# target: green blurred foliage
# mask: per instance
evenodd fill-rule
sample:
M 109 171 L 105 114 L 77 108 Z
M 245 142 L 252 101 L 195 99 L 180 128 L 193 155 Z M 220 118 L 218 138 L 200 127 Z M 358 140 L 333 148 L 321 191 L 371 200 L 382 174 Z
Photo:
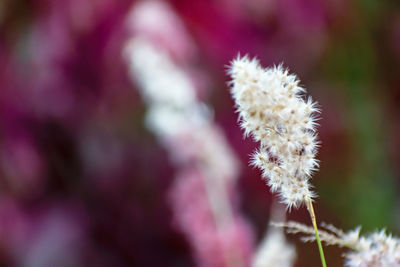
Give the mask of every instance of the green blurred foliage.
M 348 114 L 346 114 L 346 125 L 350 132 L 352 157 L 351 171 L 347 175 L 345 184 L 335 182 L 334 176 L 321 189 L 321 193 L 329 204 L 341 215 L 346 228 L 350 228 L 356 225 L 362 225 L 365 231 L 371 231 L 378 228 L 395 227 L 394 220 L 394 206 L 396 195 L 393 171 L 390 166 L 387 154 L 387 133 L 384 129 L 388 127 L 384 122 L 384 99 L 381 92 L 385 90 L 385 83 L 379 79 L 379 73 L 384 69 L 379 51 L 380 47 L 377 42 L 386 41 L 379 38 L 380 30 L 385 28 L 383 17 L 390 13 L 391 1 L 359 0 L 357 9 L 359 13 L 350 28 L 346 29 L 345 37 L 338 38 L 333 40 L 324 60 L 324 75 L 328 82 L 344 89 L 343 93 Z

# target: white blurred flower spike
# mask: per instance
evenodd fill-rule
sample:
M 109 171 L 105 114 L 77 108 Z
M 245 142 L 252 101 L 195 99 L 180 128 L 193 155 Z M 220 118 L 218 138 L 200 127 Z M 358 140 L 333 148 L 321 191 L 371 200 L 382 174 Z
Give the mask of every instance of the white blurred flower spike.
M 294 246 L 287 241 L 284 233 L 282 228 L 271 227 L 269 224 L 268 230 L 253 256 L 252 267 L 273 267 L 277 266 L 284 267 L 290 267 L 294 266 L 295 261 L 296 257 L 296 251 Z M 274 201 L 271 208 L 270 220 L 275 221 L 279 221 L 286 220 L 286 216 L 284 206 Z
M 263 171 L 263 176 L 273 192 L 277 191 L 289 209 L 307 202 L 315 197 L 315 193 L 311 189 L 310 178 L 312 174 L 318 167 L 318 162 L 315 158 L 318 145 L 316 130 L 316 124 L 318 110 L 315 103 L 309 98 L 305 100 L 303 94 L 307 91 L 299 85 L 299 81 L 295 75 L 291 74 L 281 66 L 263 69 L 257 59 L 252 59 L 240 56 L 232 62 L 229 72 L 232 79 L 230 83 L 231 87 L 231 92 L 236 104 L 241 126 L 244 130 L 246 135 L 251 135 L 255 141 L 260 142 L 260 148 L 253 156 L 252 164 L 258 167 Z
M 166 105 L 173 105 L 180 109 L 189 107 L 196 103 L 195 89 L 192 82 L 183 70 L 176 66 L 167 52 L 163 52 L 147 39 L 140 37 L 136 37 L 128 42 L 125 51 L 125 55 L 129 60 L 131 76 L 135 78 L 141 88 L 145 88 L 141 92 L 146 102 L 150 104 L 154 103 Z
M 192 59 L 197 55 L 197 49 L 186 28 L 183 22 L 167 1 L 147 0 L 145 1 L 137 1 L 129 14 L 127 21 L 127 27 L 133 35 L 144 37 L 160 48 L 171 53 L 176 60 L 188 62 L 186 61 Z
M 186 236 L 192 248 L 198 266 L 214 266 L 237 267 L 248 266 L 252 249 L 252 232 L 235 205 L 233 195 L 239 172 L 239 165 L 236 157 L 219 126 L 213 121 L 212 110 L 196 96 L 199 90 L 196 76 L 190 75 L 194 69 L 191 60 L 196 54 L 196 50 L 179 17 L 165 1 L 150 1 L 135 3 L 128 22 L 134 36 L 127 42 L 124 52 L 130 75 L 148 108 L 146 116 L 146 126 L 157 138 L 167 151 L 170 159 L 179 174 L 169 189 L 171 208 L 176 225 Z
M 279 229 L 274 229 L 268 232 L 254 255 L 253 260 L 252 267 L 273 267 L 277 266 L 282 267 L 293 267 L 296 256 L 296 252 L 294 246 L 290 244 L 286 241 L 284 233 Z

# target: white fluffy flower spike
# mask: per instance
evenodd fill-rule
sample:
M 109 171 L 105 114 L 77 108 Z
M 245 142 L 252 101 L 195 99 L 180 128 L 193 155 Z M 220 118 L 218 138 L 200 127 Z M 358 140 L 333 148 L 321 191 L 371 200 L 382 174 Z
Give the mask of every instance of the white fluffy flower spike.
M 245 135 L 251 134 L 255 141 L 260 142 L 260 149 L 254 154 L 252 163 L 263 171 L 263 175 L 272 191 L 277 191 L 289 209 L 293 206 L 296 207 L 311 200 L 316 195 L 311 191 L 310 176 L 318 167 L 318 162 L 315 158 L 318 145 L 316 130 L 316 124 L 318 110 L 315 103 L 309 98 L 305 100 L 302 95 L 307 91 L 299 85 L 299 81 L 295 75 L 291 74 L 281 66 L 263 69 L 257 60 L 240 56 L 232 62 L 229 72 L 231 79 L 231 92 L 236 104 L 241 126 L 245 131 Z
M 389 234 L 386 234 L 385 230 L 377 231 L 366 236 L 361 236 L 360 233 L 361 227 L 357 227 L 356 229 L 346 232 L 329 224 L 322 224 L 322 226 L 325 230 L 319 230 L 321 241 L 328 245 L 335 245 L 351 249 L 342 255 L 345 257 L 345 267 L 400 267 L 400 239 Z M 314 229 L 300 223 L 290 221 L 286 223 L 274 223 L 275 226 L 286 228 L 288 233 L 296 234 L 299 233 L 306 234 L 301 239 L 302 241 L 307 242 L 315 241 Z

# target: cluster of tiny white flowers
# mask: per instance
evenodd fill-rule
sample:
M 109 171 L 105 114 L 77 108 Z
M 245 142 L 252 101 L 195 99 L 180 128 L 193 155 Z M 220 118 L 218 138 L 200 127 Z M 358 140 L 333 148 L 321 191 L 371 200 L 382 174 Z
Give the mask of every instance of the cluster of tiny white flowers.
M 285 237 L 282 231 L 275 229 L 273 231 L 269 231 L 266 235 L 264 239 L 255 253 L 253 257 L 252 267 L 277 267 L 275 266 L 284 267 L 293 267 L 296 256 L 296 252 L 294 246 L 290 244 L 286 241 Z
M 344 254 L 346 267 L 400 267 L 400 239 L 386 234 L 384 230 L 379 232 L 375 232 L 367 236 L 360 236 L 361 227 L 357 227 L 356 229 L 346 232 L 333 226 L 333 225 L 322 224 L 322 226 L 326 230 L 319 230 L 320 238 L 326 245 L 336 245 L 340 247 L 345 247 L 351 249 Z M 286 223 L 274 223 L 275 226 L 286 228 L 288 233 L 296 234 L 301 233 L 306 235 L 300 239 L 305 242 L 310 242 L 315 241 L 314 228 L 295 222 L 291 221 Z
M 311 189 L 310 179 L 312 172 L 316 170 L 319 162 L 315 159 L 318 143 L 316 133 L 316 114 L 318 110 L 315 103 L 309 98 L 304 101 L 303 96 L 305 89 L 299 86 L 299 82 L 296 77 L 280 66 L 266 69 L 262 68 L 257 60 L 240 56 L 232 62 L 229 72 L 232 79 L 231 84 L 231 92 L 236 104 L 242 127 L 245 131 L 245 135 L 251 134 L 255 141 L 260 142 L 260 149 L 254 154 L 253 164 L 261 169 L 264 177 L 273 192 L 277 191 L 288 208 L 295 207 L 310 200 L 315 196 Z
M 384 230 L 381 231 L 373 233 L 366 237 L 362 237 L 358 240 L 356 250 L 349 252 L 344 255 L 346 259 L 345 266 L 350 267 L 400 267 L 400 239 L 391 236 L 386 234 Z

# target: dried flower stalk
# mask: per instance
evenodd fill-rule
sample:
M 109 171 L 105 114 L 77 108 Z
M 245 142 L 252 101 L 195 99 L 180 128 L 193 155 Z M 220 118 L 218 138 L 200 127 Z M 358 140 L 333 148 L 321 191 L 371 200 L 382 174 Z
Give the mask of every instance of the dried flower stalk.
M 297 207 L 303 204 L 307 206 L 314 228 L 320 254 L 322 265 L 326 266 L 324 254 L 319 237 L 315 215 L 312 203 L 315 194 L 311 189 L 310 179 L 312 174 L 318 167 L 318 162 L 315 158 L 318 145 L 316 130 L 318 109 L 310 97 L 306 100 L 302 97 L 306 90 L 299 86 L 299 81 L 296 76 L 291 74 L 280 66 L 266 69 L 262 68 L 257 60 L 239 56 L 232 63 L 228 73 L 231 77 L 231 92 L 236 104 L 241 126 L 245 131 L 245 135 L 252 135 L 253 139 L 260 143 L 260 148 L 253 156 L 252 164 L 260 168 L 263 172 L 262 176 L 266 179 L 268 184 L 273 192 L 277 192 L 289 210 L 293 207 Z
M 231 85 L 231 92 L 236 104 L 242 128 L 245 130 L 245 135 L 251 134 L 255 141 L 260 142 L 260 149 L 253 156 L 252 164 L 260 168 L 263 172 L 263 176 L 273 192 L 278 192 L 285 204 L 290 208 L 305 204 L 316 196 L 311 189 L 310 179 L 311 175 L 318 167 L 318 162 L 315 158 L 318 145 L 316 130 L 316 124 L 318 110 L 315 103 L 309 98 L 304 101 L 303 96 L 305 89 L 299 86 L 299 82 L 295 75 L 290 74 L 280 66 L 266 69 L 262 68 L 257 60 L 244 57 L 239 57 L 232 62 L 229 73 L 232 78 Z

